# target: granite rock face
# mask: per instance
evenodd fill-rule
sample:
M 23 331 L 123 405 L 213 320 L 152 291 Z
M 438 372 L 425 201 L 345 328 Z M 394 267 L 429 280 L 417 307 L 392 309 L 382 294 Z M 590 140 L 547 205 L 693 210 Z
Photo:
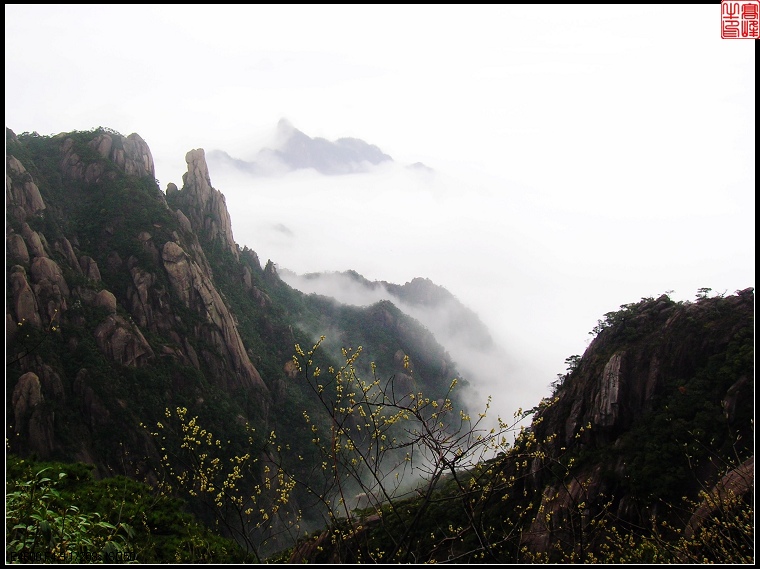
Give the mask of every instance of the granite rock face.
M 208 384 L 230 393 L 242 390 L 255 392 L 261 415 L 266 417 L 270 393 L 242 340 L 236 320 L 218 289 L 201 241 L 220 244 L 238 259 L 238 249 L 233 239 L 230 220 L 223 195 L 212 187 L 202 149 L 187 153 L 188 170 L 181 192 L 171 183 L 169 191 L 178 193 L 182 207 L 170 211 L 165 196 L 157 187 L 152 195 L 157 213 L 163 211 L 172 224 L 149 217 L 125 234 L 121 210 L 90 221 L 98 225 L 101 238 L 84 247 L 78 225 L 45 224 L 46 215 L 60 215 L 60 204 L 52 211 L 47 205 L 34 177 L 13 153 L 15 135 L 8 131 L 11 146 L 6 155 L 6 207 L 13 221 L 6 228 L 6 252 L 12 264 L 7 276 L 6 337 L 14 351 L 6 355 L 18 369 L 17 377 L 9 377 L 13 395 L 8 412 L 15 452 L 31 449 L 42 457 L 50 456 L 61 443 L 56 437 L 55 416 L 49 409 L 68 401 L 78 405 L 92 433 L 73 454 L 104 460 L 92 446 L 99 430 L 128 406 L 128 399 L 112 400 L 104 396 L 92 367 L 96 361 L 85 358 L 77 369 L 78 354 L 64 373 L 60 365 L 45 361 L 46 347 L 65 331 L 70 352 L 77 355 L 83 345 L 93 345 L 108 364 L 124 370 L 146 370 L 166 361 L 196 370 Z M 51 136 L 50 145 L 59 154 L 57 178 L 86 192 L 111 192 L 120 179 L 128 191 L 136 191 L 130 181 L 156 176 L 151 150 L 138 134 L 126 136 L 101 128 L 87 141 L 81 134 Z M 260 305 L 270 301 L 252 282 L 247 289 Z M 189 382 L 179 366 L 173 374 L 180 389 Z M 164 387 L 155 396 L 169 400 L 172 391 Z
M 203 323 L 198 325 L 197 330 L 200 336 L 206 341 L 228 356 L 226 360 L 230 365 L 229 369 L 221 368 L 214 364 L 217 358 L 208 356 L 208 363 L 216 368 L 217 376 L 226 378 L 227 388 L 244 387 L 257 387 L 266 388 L 258 372 L 250 361 L 232 316 L 212 282 L 177 243 L 168 242 L 163 245 L 162 256 L 163 264 L 173 289 L 187 308 L 191 310 L 200 317 Z
M 96 328 L 94 334 L 95 340 L 101 351 L 114 361 L 124 366 L 137 367 L 145 366 L 154 356 L 152 349 L 138 328 L 119 315 L 111 314 Z M 106 298 L 106 303 L 113 299 Z M 96 297 L 100 299 L 104 297 Z
M 22 221 L 28 216 L 34 216 L 43 211 L 46 207 L 39 190 L 36 184 L 21 162 L 13 156 L 8 155 L 6 159 L 6 208 L 11 208 L 14 216 Z
M 11 403 L 12 404 L 15 433 L 25 438 L 31 451 L 36 453 L 43 458 L 51 457 L 54 446 L 53 428 L 54 414 L 44 406 L 45 399 L 42 393 L 42 388 L 39 377 L 34 372 L 27 372 L 19 378 L 13 391 Z
M 179 191 L 173 183 L 167 189 L 167 196 L 173 197 L 173 202 L 179 204 L 180 211 L 176 213 L 189 221 L 189 225 L 196 234 L 205 238 L 213 243 L 218 243 L 232 254 L 235 259 L 239 259 L 239 252 L 233 237 L 230 217 L 223 194 L 212 187 L 204 150 L 200 149 L 195 149 L 188 152 L 185 158 L 188 168 L 187 172 L 183 176 L 183 187 Z
M 134 133 L 126 137 L 115 133 L 103 133 L 93 137 L 87 146 L 102 158 L 108 160 L 127 176 L 143 177 L 148 176 L 155 179 L 155 167 L 151 152 L 147 144 L 138 134 Z M 97 183 L 105 179 L 113 179 L 117 176 L 108 167 L 108 162 L 94 161 L 82 157 L 76 149 L 76 144 L 73 138 L 65 138 L 62 144 L 60 165 L 62 173 L 67 178 L 80 180 L 90 184 Z
M 546 516 L 537 516 L 524 536 L 524 545 L 533 551 L 551 551 L 553 543 L 568 537 L 567 528 L 573 523 L 568 514 L 579 503 L 588 504 L 586 524 L 607 507 L 621 522 L 642 523 L 642 512 L 655 512 L 656 504 L 636 505 L 625 498 L 625 481 L 638 474 L 625 453 L 607 449 L 623 448 L 630 429 L 644 429 L 649 417 L 667 401 L 674 405 L 690 395 L 689 382 L 704 382 L 712 367 L 724 361 L 738 339 L 753 328 L 754 290 L 749 289 L 725 298 L 712 298 L 685 304 L 675 303 L 665 296 L 641 301 L 632 311 L 627 308 L 616 315 L 619 322 L 601 331 L 591 343 L 574 371 L 567 376 L 553 403 L 537 413 L 532 426 L 536 441 L 543 441 L 546 458 L 533 460 L 529 470 L 534 473 L 525 484 L 542 495 L 541 507 Z M 747 376 L 723 378 L 724 386 L 717 394 L 726 419 L 737 424 L 737 416 L 751 417 L 754 402 Z M 545 466 L 565 455 L 568 449 L 608 457 L 604 463 L 590 462 L 573 473 L 572 479 L 563 481 L 553 480 Z M 707 478 L 716 474 L 715 466 L 702 465 L 699 472 Z M 675 464 L 660 464 L 663 469 L 674 468 Z M 697 490 L 683 487 L 683 495 Z M 744 437 L 752 436 L 735 426 Z

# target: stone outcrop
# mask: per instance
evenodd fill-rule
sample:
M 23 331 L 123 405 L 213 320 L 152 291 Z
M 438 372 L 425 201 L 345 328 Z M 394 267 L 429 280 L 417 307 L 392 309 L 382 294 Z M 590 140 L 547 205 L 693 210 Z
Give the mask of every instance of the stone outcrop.
M 67 261 L 70 267 L 76 271 L 81 273 L 81 268 L 73 248 L 71 244 L 67 238 L 64 237 L 55 242 L 54 246 L 54 250 L 60 253 Z
M 43 395 L 48 400 L 54 400 L 66 403 L 66 396 L 63 382 L 60 375 L 51 366 L 46 364 L 38 355 L 34 363 L 38 373 Z
M 124 366 L 137 367 L 145 366 L 154 356 L 154 352 L 138 328 L 117 314 L 110 314 L 94 331 L 95 340 L 100 350 L 112 360 Z
M 155 179 L 155 167 L 151 152 L 146 142 L 136 133 L 130 134 L 127 138 L 116 133 L 102 133 L 97 135 L 88 143 L 89 147 L 99 154 L 101 158 L 111 160 L 121 172 L 127 175 L 142 177 L 149 176 Z M 62 172 L 67 178 L 81 180 L 89 184 L 97 183 L 105 179 L 114 179 L 116 174 L 109 169 L 106 163 L 98 161 L 89 161 L 82 158 L 76 150 L 76 144 L 73 138 L 66 138 L 61 147 L 61 160 L 60 164 Z
M 198 332 L 205 341 L 216 347 L 221 353 L 227 353 L 232 369 L 219 368 L 218 358 L 209 353 L 205 358 L 208 364 L 217 369 L 220 377 L 226 378 L 228 387 L 265 387 L 264 382 L 248 357 L 233 318 L 215 287 L 199 267 L 176 242 L 168 242 L 163 245 L 162 256 L 163 264 L 173 288 L 183 304 L 197 314 L 205 322 Z
M 10 260 L 24 265 L 28 265 L 30 258 L 26 244 L 22 236 L 12 231 L 7 237 L 6 241 L 7 245 L 7 254 Z
M 21 234 L 25 241 L 30 257 L 46 257 L 48 256 L 45 250 L 45 243 L 42 237 L 37 232 L 33 231 L 27 223 L 23 223 L 21 230 Z
M 180 191 L 171 183 L 167 188 L 167 198 L 170 203 L 176 203 L 184 216 L 188 219 L 194 231 L 212 242 L 217 242 L 233 255 L 235 259 L 239 259 L 239 252 L 233 237 L 230 217 L 223 194 L 212 187 L 205 156 L 204 149 L 194 149 L 187 153 L 185 159 L 189 169 L 183 176 L 183 186 Z
M 594 402 L 594 411 L 592 417 L 593 424 L 603 426 L 611 426 L 615 424 L 617 419 L 618 409 L 620 402 L 619 398 L 621 393 L 621 363 L 624 353 L 624 351 L 613 355 L 605 366 L 601 376 L 600 387 Z
M 24 436 L 28 442 L 31 451 L 36 453 L 42 458 L 47 458 L 51 456 L 53 449 L 53 431 L 54 417 L 53 413 L 45 408 L 41 385 L 39 377 L 34 372 L 27 372 L 19 378 L 13 390 L 12 399 L 13 418 L 14 422 L 13 429 L 20 436 Z
M 111 314 L 116 314 L 117 303 L 116 298 L 110 291 L 106 290 L 101 290 L 94 296 L 93 303 L 94 306 L 102 307 L 106 309 Z
M 37 257 L 32 262 L 30 271 L 32 280 L 34 293 L 39 303 L 40 314 L 45 322 L 52 323 L 60 318 L 61 314 L 67 310 L 67 300 L 70 293 L 68 285 L 58 264 L 50 258 L 44 257 Z
M 43 400 L 39 379 L 36 374 L 29 372 L 20 377 L 13 393 L 12 401 L 14 412 L 14 424 L 21 425 L 25 416 L 34 408 L 38 406 Z
M 10 286 L 12 297 L 12 307 L 14 315 L 13 320 L 16 323 L 26 323 L 37 328 L 42 328 L 42 319 L 40 315 L 39 306 L 34 292 L 27 279 L 26 272 L 23 267 L 17 265 L 11 269 L 10 278 Z
M 101 276 L 100 271 L 96 261 L 89 256 L 84 255 L 79 258 L 79 262 L 78 262 L 80 269 L 86 278 L 95 281 L 101 281 Z
M 632 474 L 629 463 L 623 458 L 613 460 L 609 450 L 605 464 L 591 464 L 575 471 L 570 479 L 559 480 L 549 475 L 546 466 L 560 460 L 568 449 L 601 449 L 619 446 L 625 433 L 643 420 L 666 397 L 685 397 L 690 391 L 684 384 L 704 371 L 711 357 L 723 361 L 730 342 L 746 333 L 753 321 L 754 293 L 749 289 L 729 298 L 706 299 L 696 303 L 678 305 L 666 297 L 641 301 L 634 310 L 627 308 L 617 315 L 617 321 L 601 331 L 587 349 L 577 368 L 565 378 L 554 403 L 538 412 L 532 426 L 536 440 L 543 441 L 546 458 L 535 458 L 530 466 L 533 476 L 526 480 L 526 488 L 541 493 L 541 516 L 537 516 L 523 538 L 523 545 L 532 551 L 550 551 L 550 545 L 568 537 L 564 534 L 572 524 L 568 517 L 580 503 L 588 504 L 584 523 L 600 513 L 600 508 L 610 508 L 613 515 L 630 523 L 642 523 L 641 515 L 647 509 L 629 503 L 615 480 L 627 480 Z M 740 415 L 747 417 L 747 405 L 752 406 L 753 390 L 745 375 L 726 385 L 721 404 L 725 417 L 736 426 Z M 702 465 L 701 474 L 708 477 L 717 467 Z
M 139 177 L 148 176 L 155 179 L 155 170 L 153 158 L 147 143 L 136 133 L 132 133 L 126 139 L 122 138 L 116 142 L 121 142 L 121 147 L 117 144 L 112 146 L 110 153 L 110 157 L 125 174 Z M 97 138 L 90 143 L 92 145 L 98 144 Z
M 248 266 L 244 266 L 242 275 L 241 276 L 243 284 L 250 295 L 262 308 L 271 305 L 272 302 L 270 297 L 264 292 L 253 284 L 252 274 L 250 269 Z M 258 265 L 258 260 L 256 257 L 255 261 Z
M 160 323 L 160 318 L 158 321 L 154 314 L 154 307 L 156 303 L 152 302 L 151 294 L 156 280 L 155 275 L 136 265 L 130 269 L 130 275 L 132 279 L 132 284 L 127 290 L 129 310 L 138 325 L 143 328 L 157 330 L 161 328 Z
M 36 216 L 46 208 L 38 187 L 21 162 L 12 155 L 7 155 L 6 160 L 6 206 L 19 221 L 23 221 L 28 217 Z
M 16 399 L 8 404 L 10 414 L 17 418 L 12 445 L 14 453 L 33 451 L 44 457 L 63 440 L 55 440 L 55 409 L 67 401 L 66 409 L 78 408 L 93 434 L 116 416 L 124 420 L 123 412 L 114 413 L 114 405 L 127 410 L 125 399 L 107 400 L 93 382 L 103 380 L 106 366 L 112 364 L 115 378 L 120 378 L 119 367 L 146 368 L 170 358 L 177 363 L 163 377 L 178 391 L 212 388 L 219 391 L 256 388 L 254 410 L 265 418 L 271 397 L 240 336 L 237 322 L 215 285 L 212 270 L 198 235 L 223 247 L 239 258 L 224 197 L 211 184 L 202 150 L 188 153 L 188 170 L 182 192 L 170 183 L 169 192 L 181 196 L 182 208 L 173 205 L 173 216 L 135 222 L 134 216 L 99 219 L 88 232 L 64 234 L 70 227 L 55 220 L 58 215 L 78 214 L 76 200 L 60 199 L 61 187 L 46 188 L 49 181 L 58 179 L 84 192 L 115 190 L 109 183 L 121 178 L 129 185 L 130 177 L 155 177 L 154 161 L 146 142 L 136 134 L 125 137 L 103 128 L 88 139 L 80 133 L 49 137 L 47 151 L 59 152 L 58 171 L 46 172 L 43 185 L 8 151 L 6 159 L 6 207 L 10 215 L 6 230 L 6 248 L 8 261 L 6 323 L 7 359 L 16 377 L 8 377 Z M 48 348 L 67 350 L 74 360 L 99 369 L 81 369 L 75 379 L 63 374 L 60 361 L 47 361 Z M 261 307 L 272 301 L 254 282 L 249 270 L 247 291 Z M 94 437 L 73 450 L 77 456 L 103 458 L 93 445 Z M 156 187 L 155 195 L 140 191 L 140 199 L 156 199 L 168 211 L 166 196 Z M 44 233 L 48 227 L 60 229 L 49 243 Z M 26 143 L 9 134 L 9 146 Z M 173 391 L 167 389 L 159 395 L 168 401 Z M 50 216 L 54 223 L 40 223 L 41 215 Z M 284 383 L 271 380 L 283 392 Z M 111 363 L 104 365 L 97 350 Z M 50 165 L 34 160 L 37 167 Z M 91 238 L 99 230 L 100 240 Z

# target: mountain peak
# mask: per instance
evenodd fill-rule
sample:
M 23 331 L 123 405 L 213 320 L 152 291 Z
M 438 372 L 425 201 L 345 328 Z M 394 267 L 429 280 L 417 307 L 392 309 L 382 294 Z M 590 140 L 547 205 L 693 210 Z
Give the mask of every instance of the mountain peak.
M 262 148 L 252 161 L 237 160 L 220 151 L 215 151 L 211 157 L 231 164 L 237 168 L 251 173 L 264 175 L 311 168 L 322 174 L 329 175 L 336 175 L 366 172 L 372 166 L 393 160 L 390 156 L 382 152 L 380 148 L 357 138 L 345 137 L 332 141 L 319 137 L 311 137 L 294 127 L 288 119 L 282 118 L 278 121 L 274 148 Z
M 278 134 L 288 136 L 292 134 L 296 130 L 292 123 L 287 119 L 283 117 L 278 122 L 277 126 L 277 130 Z
M 229 250 L 234 257 L 238 259 L 238 250 L 232 234 L 231 221 L 224 194 L 212 187 L 204 150 L 200 148 L 187 152 L 185 159 L 189 170 L 183 175 L 183 187 L 179 192 L 170 192 L 197 233 L 204 234 L 212 241 L 219 241 L 225 249 Z

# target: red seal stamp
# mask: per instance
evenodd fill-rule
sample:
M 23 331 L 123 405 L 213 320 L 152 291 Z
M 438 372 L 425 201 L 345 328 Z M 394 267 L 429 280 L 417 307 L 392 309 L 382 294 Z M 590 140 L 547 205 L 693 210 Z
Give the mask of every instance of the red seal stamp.
M 722 0 L 721 5 L 721 37 L 724 39 L 758 39 L 760 36 L 759 18 L 760 10 L 760 1 L 756 0 Z

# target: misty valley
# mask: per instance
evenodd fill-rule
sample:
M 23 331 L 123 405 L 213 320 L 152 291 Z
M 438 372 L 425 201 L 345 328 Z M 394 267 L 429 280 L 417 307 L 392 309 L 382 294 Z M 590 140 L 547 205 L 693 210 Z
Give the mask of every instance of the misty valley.
M 529 378 L 548 393 L 520 409 L 502 408 L 511 388 L 504 378 L 515 348 L 496 341 L 478 313 L 424 274 L 403 284 L 368 279 L 356 270 L 298 273 L 258 256 L 255 243 L 237 244 L 224 191 L 212 186 L 213 166 L 237 169 L 267 185 L 269 177 L 309 168 L 324 176 L 358 175 L 394 161 L 378 147 L 355 138 L 313 139 L 281 120 L 278 144 L 246 162 L 221 151 L 188 150 L 181 184 L 158 185 L 153 155 L 144 139 L 103 127 L 48 136 L 6 131 L 6 562 L 94 561 L 156 563 L 654 563 L 754 563 L 754 288 L 722 293 L 700 288 L 692 301 L 676 301 L 667 293 L 630 299 L 600 315 L 584 354 L 570 354 L 556 377 Z M 431 175 L 422 163 L 411 166 L 416 174 Z

